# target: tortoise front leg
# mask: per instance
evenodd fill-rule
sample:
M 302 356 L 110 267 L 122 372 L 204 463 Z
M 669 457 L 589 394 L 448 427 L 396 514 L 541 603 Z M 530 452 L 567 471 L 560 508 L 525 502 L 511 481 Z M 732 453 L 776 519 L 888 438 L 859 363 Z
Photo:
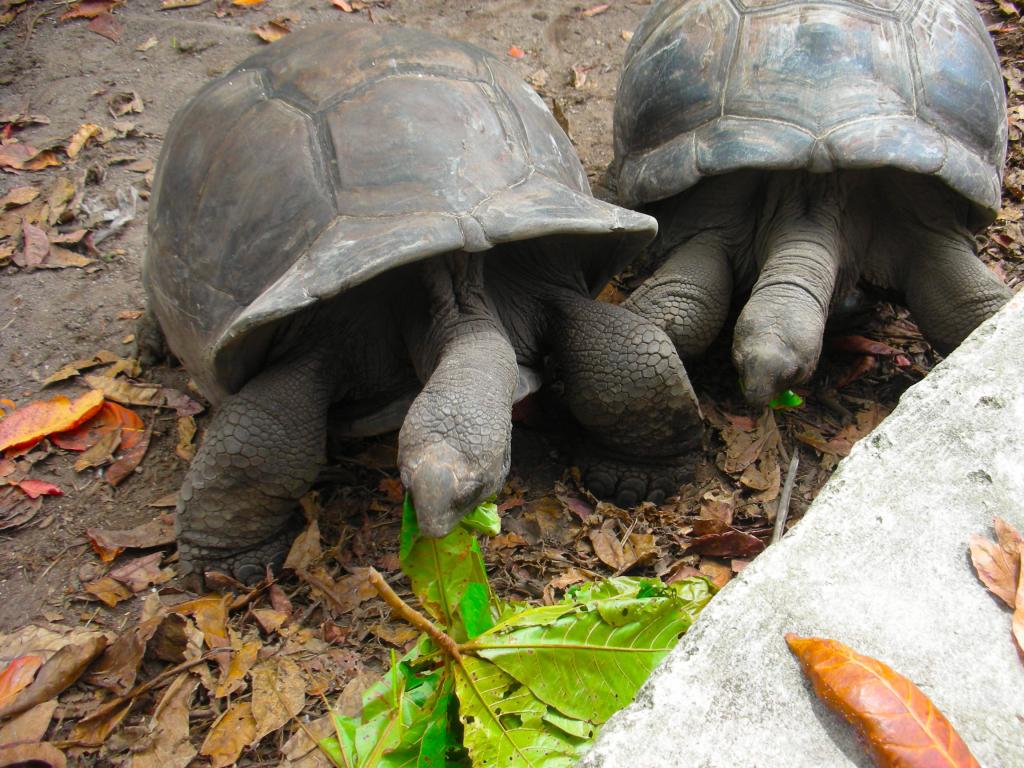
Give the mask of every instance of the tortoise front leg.
M 585 432 L 579 442 L 584 482 L 596 496 L 615 499 L 620 506 L 628 507 L 646 499 L 658 502 L 675 492 L 693 470 L 692 451 L 699 443 L 703 432 L 701 412 L 683 365 L 670 338 L 652 322 L 620 306 L 598 302 L 579 295 L 563 295 L 554 302 L 550 339 L 552 359 L 565 385 L 565 397 L 572 414 Z
M 182 576 L 201 576 L 208 570 L 226 571 L 245 583 L 261 579 L 267 565 L 280 565 L 290 543 L 287 533 L 298 499 L 308 491 L 325 461 L 326 423 L 331 389 L 319 354 L 313 352 L 268 368 L 219 406 L 181 487 L 178 498 L 176 527 Z

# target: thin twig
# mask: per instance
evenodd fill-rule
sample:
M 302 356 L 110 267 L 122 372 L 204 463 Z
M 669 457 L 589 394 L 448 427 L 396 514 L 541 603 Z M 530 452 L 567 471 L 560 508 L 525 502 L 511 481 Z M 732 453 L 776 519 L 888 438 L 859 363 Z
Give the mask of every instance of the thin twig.
M 369 567 L 369 581 L 384 601 L 406 622 L 429 635 L 436 643 L 458 663 L 462 665 L 462 656 L 455 640 L 432 622 L 425 616 L 413 608 L 394 592 L 380 573 L 375 568 Z
M 782 538 L 789 512 L 789 508 L 799 463 L 799 448 L 794 445 L 785 481 L 778 505 L 770 544 L 775 544 Z

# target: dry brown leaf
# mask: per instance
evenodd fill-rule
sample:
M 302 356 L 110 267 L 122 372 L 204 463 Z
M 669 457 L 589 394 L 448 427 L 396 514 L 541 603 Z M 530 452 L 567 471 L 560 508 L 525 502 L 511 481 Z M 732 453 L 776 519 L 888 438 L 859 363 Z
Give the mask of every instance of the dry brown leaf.
M 0 200 L 0 206 L 4 209 L 26 205 L 38 197 L 40 191 L 38 188 L 30 186 L 21 186 L 10 189 Z
M 109 13 L 117 4 L 117 0 L 84 0 L 74 4 L 60 16 L 60 21 L 65 21 L 82 18 L 91 19 L 103 13 Z
M 254 745 L 266 735 L 281 728 L 302 711 L 305 701 L 305 678 L 297 664 L 287 657 L 275 657 L 254 667 L 251 674 L 252 680 L 252 713 L 256 727 L 249 744 Z
M 735 493 L 721 488 L 706 492 L 701 498 L 700 509 L 700 517 L 708 519 L 717 519 L 727 525 L 731 525 L 736 505 Z
M 110 485 L 117 486 L 137 468 L 143 459 L 149 447 L 152 425 L 151 428 L 145 432 L 141 440 L 135 445 L 123 452 L 122 456 L 118 459 L 107 469 L 104 478 Z
M 90 386 L 99 391 L 108 399 L 126 405 L 156 406 L 161 404 L 159 396 L 161 392 L 161 386 L 152 384 L 134 384 L 121 380 L 93 374 L 87 374 L 83 377 Z
M 104 652 L 91 669 L 86 679 L 90 684 L 109 689 L 119 696 L 125 694 L 134 686 L 148 641 L 152 637 L 163 620 L 163 616 L 157 616 L 138 623 L 131 629 L 121 634 Z
M 110 40 L 115 43 L 119 43 L 124 30 L 123 25 L 110 13 L 101 13 L 91 20 L 87 26 L 89 30 Z
M 280 18 L 269 21 L 264 24 L 253 28 L 253 32 L 263 41 L 267 43 L 271 43 L 276 41 L 287 35 L 291 31 L 288 19 L 284 18 Z
M 44 380 L 43 385 L 45 387 L 57 382 L 67 379 L 79 374 L 83 371 L 95 367 L 115 362 L 121 358 L 115 353 L 102 349 L 92 357 L 73 361 L 63 366 Z
M 713 582 L 717 588 L 721 589 L 730 581 L 733 576 L 732 566 L 715 559 L 703 557 L 697 569 L 699 574 L 705 576 Z M 692 574 L 688 574 L 685 576 L 681 576 L 682 579 Z
M 256 732 L 256 724 L 252 711 L 252 704 L 248 701 L 236 701 L 214 723 L 207 735 L 200 749 L 200 754 L 210 758 L 212 768 L 225 768 L 234 764 L 245 747 L 254 740 Z
M 286 613 L 272 609 L 264 608 L 252 609 L 252 613 L 266 635 L 277 631 L 287 621 L 289 617 Z
M 970 555 L 978 577 L 988 589 L 1012 609 L 1016 603 L 1016 597 L 1022 566 L 1019 546 L 1024 540 L 1016 529 L 1002 518 L 998 517 L 993 521 L 998 541 L 992 541 L 978 534 L 972 534 L 969 538 Z
M 126 530 L 113 530 L 87 529 L 86 533 L 94 549 L 104 562 L 111 562 L 123 549 L 138 548 L 152 548 L 165 546 L 175 541 L 174 528 L 175 514 L 164 514 L 157 518 L 134 528 Z M 116 554 L 110 556 L 111 551 Z
M 160 565 L 163 555 L 159 551 L 129 561 L 111 571 L 108 575 L 112 578 L 124 584 L 133 592 L 137 593 L 153 585 L 165 583 L 172 577 L 172 573 L 166 570 L 161 570 Z
M 64 754 L 51 743 L 35 743 L 11 744 L 0 747 L 0 766 L 30 766 L 34 768 L 64 768 L 67 764 Z
M 196 755 L 196 750 L 190 743 L 189 717 L 191 701 L 199 681 L 187 673 L 181 673 L 175 678 L 158 703 L 150 723 L 151 739 L 145 747 L 133 752 L 129 768 L 186 768 Z
M 122 584 L 108 576 L 105 576 L 101 578 L 83 585 L 83 589 L 88 593 L 94 596 L 109 607 L 113 607 L 122 601 L 131 598 L 133 593 Z
M 78 722 L 71 731 L 70 740 L 76 742 L 78 746 L 89 747 L 99 747 L 105 742 L 107 738 L 126 716 L 133 705 L 135 700 L 120 701 L 116 699 L 100 706 L 97 711 Z
M 26 711 L 31 708 L 56 696 L 75 683 L 89 665 L 107 646 L 107 638 L 101 635 L 95 635 L 79 643 L 65 646 L 56 652 L 40 669 L 31 685 L 24 689 L 11 701 L 0 707 L 0 718 L 9 717 Z
M 101 129 L 98 124 L 87 123 L 80 126 L 70 138 L 65 149 L 67 157 L 75 159 L 90 139 L 100 134 Z
M 258 639 L 243 644 L 233 651 L 229 664 L 216 688 L 214 695 L 219 698 L 230 695 L 243 686 L 245 677 L 257 660 L 258 654 L 263 645 Z
M 320 545 L 320 531 L 317 523 L 314 518 L 308 524 L 304 531 L 297 536 L 290 549 L 283 567 L 301 574 L 309 569 L 311 565 L 322 557 L 322 551 Z
M 73 467 L 76 472 L 81 472 L 87 469 L 104 465 L 111 461 L 121 441 L 121 435 L 120 428 L 100 434 L 96 442 L 84 451 L 74 463 Z
M 37 742 L 43 739 L 48 729 L 58 702 L 55 698 L 36 705 L 36 706 L 4 722 L 0 728 L 0 744 L 12 744 L 18 742 Z
M 197 429 L 196 428 L 195 420 L 193 416 L 184 416 L 177 419 L 178 443 L 175 449 L 175 453 L 186 462 L 190 462 L 195 458 L 196 447 L 194 441 Z
M 582 16 L 587 17 L 592 17 L 603 13 L 609 9 L 611 3 L 602 3 L 582 11 Z
M 1016 595 L 1016 605 L 1012 620 L 1011 630 L 1018 647 L 1018 650 L 1024 658 L 1024 568 L 1021 568 L 1019 574 Z M 1024 561 L 1024 542 L 1018 544 L 1018 561 Z
M 145 52 L 151 49 L 160 43 L 156 37 L 151 36 L 145 41 L 137 46 L 136 46 L 135 50 L 139 52 Z
M 379 638 L 399 648 L 403 648 L 410 642 L 418 637 L 419 631 L 409 625 L 379 623 L 368 627 L 369 631 Z
M 23 222 L 22 251 L 15 254 L 13 260 L 19 267 L 30 269 L 39 268 L 49 254 L 51 248 L 46 231 L 32 224 L 26 218 Z

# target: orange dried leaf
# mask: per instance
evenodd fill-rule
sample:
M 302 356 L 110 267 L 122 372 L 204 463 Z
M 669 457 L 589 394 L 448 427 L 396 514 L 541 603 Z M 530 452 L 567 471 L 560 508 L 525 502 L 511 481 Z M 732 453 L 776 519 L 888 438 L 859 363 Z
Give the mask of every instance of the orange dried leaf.
M 106 473 L 105 478 L 110 485 L 116 486 L 132 473 L 142 461 L 148 449 L 150 433 L 148 430 L 139 442 L 124 452 L 122 456 L 110 466 Z
M 39 668 L 43 665 L 44 657 L 33 654 L 29 654 L 13 659 L 0 673 L 0 708 L 12 700 L 16 695 L 30 684 Z
M 253 716 L 250 701 L 236 701 L 213 725 L 201 747 L 200 754 L 210 758 L 212 768 L 222 768 L 234 764 L 245 747 L 252 741 L 256 734 L 256 722 Z
M 602 3 L 582 11 L 582 16 L 587 17 L 592 17 L 603 13 L 609 9 L 611 3 Z
M 242 687 L 244 679 L 257 660 L 259 652 L 263 644 L 257 640 L 245 643 L 239 648 L 233 651 L 230 662 L 215 690 L 214 696 L 219 698 L 229 695 Z
M 1024 656 L 1024 567 L 1019 570 L 1017 590 L 1016 593 L 1016 606 L 1012 620 L 1012 633 L 1017 644 L 1019 652 Z M 1018 561 L 1024 561 L 1024 541 L 1018 544 Z
M 855 727 L 877 764 L 882 768 L 922 766 L 957 768 L 979 767 L 966 745 L 945 717 L 913 683 L 883 663 L 858 653 L 838 641 L 821 638 L 801 638 L 789 632 L 785 638 L 819 697 Z
M 108 642 L 105 636 L 95 635 L 80 643 L 67 645 L 59 649 L 43 666 L 38 672 L 33 682 L 11 701 L 0 707 L 0 718 L 5 718 L 25 711 L 56 696 L 75 683 L 89 665 L 106 647 Z
M 119 582 L 109 576 L 105 576 L 92 582 L 87 583 L 83 587 L 85 591 L 94 596 L 109 607 L 113 607 L 123 600 L 129 599 L 132 595 L 129 589 Z
M 507 50 L 507 55 L 515 59 L 520 59 L 524 58 L 526 54 L 524 50 L 516 46 L 512 46 Z
M 0 450 L 24 448 L 30 447 L 51 434 L 70 430 L 89 419 L 103 406 L 103 393 L 97 390 L 93 390 L 80 396 L 73 401 L 63 396 L 57 396 L 49 400 L 32 402 L 14 411 L 0 422 Z
M 145 432 L 144 422 L 136 413 L 115 403 L 107 401 L 103 403 L 103 407 L 90 419 L 73 430 L 52 435 L 51 439 L 54 444 L 65 450 L 84 451 L 96 445 L 105 435 L 118 431 L 121 436 L 120 446 L 124 450 L 130 450 L 140 442 Z
M 97 135 L 101 132 L 100 126 L 95 124 L 87 123 L 80 126 L 70 138 L 66 147 L 65 151 L 69 158 L 75 159 L 91 138 Z
M 21 186 L 12 189 L 0 199 L 0 208 L 7 208 L 23 206 L 33 201 L 39 194 L 39 189 L 31 186 Z
M 91 19 L 103 13 L 108 13 L 113 9 L 116 4 L 116 0 L 83 0 L 80 2 L 76 3 L 60 16 L 60 21 L 66 21 L 81 18 Z
M 275 19 L 257 27 L 253 28 L 253 32 L 264 42 L 271 43 L 282 38 L 291 31 L 286 19 Z
M 40 480 L 28 478 L 17 483 L 18 487 L 31 499 L 35 499 L 43 495 L 63 495 L 63 491 L 58 486 Z

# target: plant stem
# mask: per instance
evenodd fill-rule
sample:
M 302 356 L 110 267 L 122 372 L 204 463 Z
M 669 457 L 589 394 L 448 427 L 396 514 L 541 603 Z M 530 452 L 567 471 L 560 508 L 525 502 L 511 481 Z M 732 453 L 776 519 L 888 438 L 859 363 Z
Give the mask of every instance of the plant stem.
M 421 613 L 413 608 L 394 592 L 380 573 L 374 567 L 369 568 L 369 581 L 384 601 L 406 622 L 430 636 L 442 650 L 451 656 L 457 663 L 462 664 L 462 656 L 455 640 Z

